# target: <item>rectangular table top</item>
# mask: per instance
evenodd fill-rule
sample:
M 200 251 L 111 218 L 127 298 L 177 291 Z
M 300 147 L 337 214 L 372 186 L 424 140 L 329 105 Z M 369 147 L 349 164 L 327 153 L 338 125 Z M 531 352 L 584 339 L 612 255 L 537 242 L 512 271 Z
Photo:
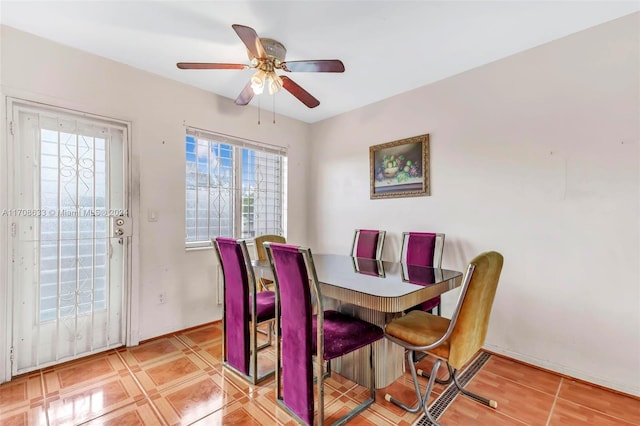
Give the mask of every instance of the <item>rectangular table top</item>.
M 404 263 L 358 258 L 346 255 L 324 254 L 313 254 L 313 260 L 323 296 L 382 312 L 401 312 L 459 286 L 462 281 L 463 272 L 436 268 L 408 265 Z M 252 264 L 259 276 L 272 275 L 268 261 L 253 261 Z

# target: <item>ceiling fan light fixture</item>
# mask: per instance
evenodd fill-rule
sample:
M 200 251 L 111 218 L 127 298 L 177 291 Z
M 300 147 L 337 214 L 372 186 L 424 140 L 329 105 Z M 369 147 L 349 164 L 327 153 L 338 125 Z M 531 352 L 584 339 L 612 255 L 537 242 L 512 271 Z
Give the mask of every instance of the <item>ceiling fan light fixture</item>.
M 281 77 L 276 74 L 274 72 L 270 73 L 267 75 L 269 83 L 268 85 L 269 93 L 272 95 L 278 93 L 282 87 L 283 83 Z
M 243 70 L 252 68 L 257 70 L 245 85 L 235 101 L 237 105 L 248 105 L 255 95 L 259 95 L 263 93 L 266 85 L 271 96 L 283 89 L 288 92 L 309 108 L 316 108 L 320 102 L 286 75 L 278 76 L 275 71 L 280 70 L 287 72 L 322 72 L 337 73 L 345 71 L 344 64 L 339 59 L 321 60 L 301 60 L 285 62 L 286 50 L 283 44 L 275 40 L 267 38 L 260 38 L 253 28 L 238 24 L 233 24 L 232 27 L 247 49 L 250 65 L 243 64 L 227 63 L 180 62 L 176 64 L 179 69 L 196 69 Z
M 262 94 L 263 93 L 266 76 L 266 72 L 262 70 L 259 70 L 252 76 L 251 81 L 251 87 L 256 95 Z

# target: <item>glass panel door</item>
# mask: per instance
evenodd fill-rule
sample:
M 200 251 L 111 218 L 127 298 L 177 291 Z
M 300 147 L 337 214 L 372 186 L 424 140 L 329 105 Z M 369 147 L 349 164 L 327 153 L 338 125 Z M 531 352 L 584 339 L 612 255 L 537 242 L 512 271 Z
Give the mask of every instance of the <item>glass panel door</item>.
M 125 182 L 126 144 L 127 128 L 121 125 L 24 105 L 13 105 L 15 171 L 13 204 L 16 208 L 10 210 L 13 242 L 14 355 L 12 374 L 17 374 L 116 347 L 124 344 L 124 292 L 126 281 L 126 250 L 129 242 Z

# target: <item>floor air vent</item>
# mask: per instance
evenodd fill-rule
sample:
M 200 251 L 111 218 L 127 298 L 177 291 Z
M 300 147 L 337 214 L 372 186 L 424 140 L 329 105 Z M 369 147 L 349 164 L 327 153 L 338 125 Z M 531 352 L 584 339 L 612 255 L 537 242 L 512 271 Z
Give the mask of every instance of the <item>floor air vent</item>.
M 439 418 L 458 395 L 460 393 L 454 383 L 451 383 L 445 390 L 432 404 L 429 408 L 429 412 L 434 419 L 438 420 Z M 462 374 L 458 376 L 458 380 L 461 386 L 466 386 L 471 380 L 481 369 L 491 356 L 489 353 L 482 352 Z M 413 426 L 431 426 L 432 424 L 424 414 Z

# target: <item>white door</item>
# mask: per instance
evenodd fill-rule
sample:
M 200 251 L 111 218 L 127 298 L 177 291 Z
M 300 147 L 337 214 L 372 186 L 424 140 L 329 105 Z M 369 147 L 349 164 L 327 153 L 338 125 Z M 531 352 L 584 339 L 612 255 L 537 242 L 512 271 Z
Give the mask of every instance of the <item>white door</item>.
M 8 211 L 11 236 L 11 287 L 13 295 L 12 375 L 18 374 L 123 345 L 125 341 L 125 304 L 130 226 L 127 208 L 127 125 L 51 108 L 14 101 L 11 105 L 11 153 L 13 160 L 11 207 Z

